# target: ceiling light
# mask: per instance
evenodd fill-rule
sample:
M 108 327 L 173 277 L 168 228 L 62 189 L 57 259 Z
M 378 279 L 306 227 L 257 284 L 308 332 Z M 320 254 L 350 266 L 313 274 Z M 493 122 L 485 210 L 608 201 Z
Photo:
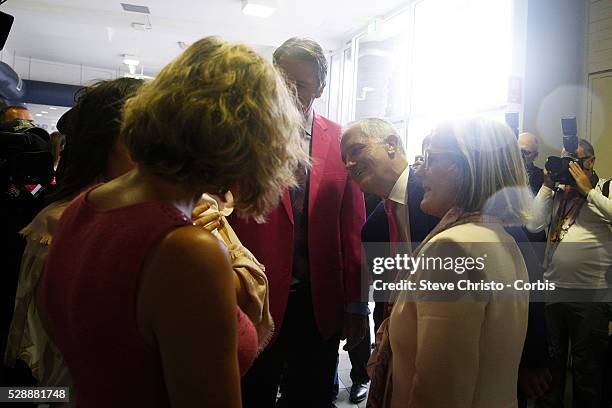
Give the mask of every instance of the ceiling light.
M 120 3 L 124 11 L 139 13 L 146 14 L 150 14 L 150 11 L 148 7 L 140 5 L 137 5 L 125 3 Z
M 49 109 L 52 110 L 57 110 L 57 108 L 55 107 L 51 107 L 50 105 Z
M 277 5 L 275 0 L 242 0 L 242 10 L 245 14 L 258 17 L 268 17 L 272 15 L 277 9 Z
M 140 64 L 140 61 L 135 56 L 126 54 L 123 54 L 123 63 L 129 66 L 136 66 Z
M 40 117 L 44 116 L 43 115 L 39 113 L 38 113 L 36 114 L 35 115 L 35 116 Z
M 131 26 L 134 30 L 140 31 L 144 31 L 149 30 L 153 27 L 148 26 L 147 24 L 138 22 L 133 22 L 132 21 Z
M 41 111 L 42 114 L 46 114 L 49 112 L 45 111 Z
M 145 80 L 150 80 L 155 79 L 154 77 L 136 73 L 125 73 L 123 76 L 127 78 L 131 78 Z

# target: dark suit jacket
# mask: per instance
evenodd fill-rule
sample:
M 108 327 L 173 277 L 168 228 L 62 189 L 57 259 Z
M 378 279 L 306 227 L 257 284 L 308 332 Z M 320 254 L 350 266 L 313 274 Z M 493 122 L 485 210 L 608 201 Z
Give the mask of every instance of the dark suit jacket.
M 543 169 L 536 166 L 532 163 L 531 165 L 526 166 L 526 170 L 528 174 L 528 178 L 530 187 L 534 196 L 537 194 L 543 183 L 544 179 L 544 174 Z
M 374 244 L 377 243 L 389 243 L 389 229 L 387 217 L 383 202 L 379 203 L 373 212 L 367 219 L 361 231 L 361 238 L 364 245 L 364 255 L 368 266 L 373 264 L 373 257 L 389 257 L 389 245 Z M 438 223 L 438 218 L 425 214 L 420 207 L 424 192 L 421 182 L 415 175 L 411 168 L 408 179 L 407 189 L 409 218 L 412 242 L 416 243 L 413 248 L 421 242 Z M 376 327 L 380 322 L 380 316 L 381 308 L 377 308 L 375 312 Z M 375 301 L 385 299 L 385 294 L 375 292 Z M 390 276 L 380 277 L 385 280 L 394 279 Z
M 408 194 L 409 219 L 411 234 L 411 238 L 413 242 L 420 243 L 438 223 L 439 219 L 435 217 L 425 214 L 420 207 L 420 203 L 423 199 L 424 191 L 421 182 L 416 176 L 413 170 L 410 169 L 407 188 Z M 388 223 L 384 206 L 384 202 L 380 202 L 366 221 L 361 231 L 362 242 L 389 242 L 389 230 Z
M 528 325 L 520 366 L 527 368 L 544 368 L 549 366 L 549 360 L 547 334 L 545 308 L 545 303 L 530 301 L 529 306 Z M 529 238 L 522 227 L 505 227 L 506 231 L 512 236 L 517 244 L 518 244 L 528 270 L 530 283 L 543 279 L 543 270 L 541 261 L 532 246 Z

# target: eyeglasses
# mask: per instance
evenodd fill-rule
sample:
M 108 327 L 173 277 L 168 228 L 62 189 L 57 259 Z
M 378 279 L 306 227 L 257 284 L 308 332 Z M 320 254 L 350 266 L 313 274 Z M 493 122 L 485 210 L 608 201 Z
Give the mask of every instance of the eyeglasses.
M 439 157 L 446 156 L 451 156 L 458 157 L 462 156 L 457 152 L 445 151 L 437 152 L 433 152 L 427 149 L 424 153 L 424 159 L 422 167 L 425 169 L 428 169 L 439 160 Z
M 534 152 L 523 149 L 521 149 L 521 154 L 523 158 L 525 158 L 530 157 L 536 153 Z

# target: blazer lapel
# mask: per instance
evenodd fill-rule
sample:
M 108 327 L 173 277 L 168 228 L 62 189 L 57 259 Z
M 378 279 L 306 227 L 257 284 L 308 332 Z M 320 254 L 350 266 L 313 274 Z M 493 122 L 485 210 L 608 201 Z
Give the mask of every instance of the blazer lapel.
M 323 120 L 315 113 L 313 111 L 313 124 L 311 154 L 311 159 L 312 163 L 309 186 L 308 199 L 308 212 L 309 218 L 314 206 L 325 169 L 326 159 L 329 152 L 330 142 L 330 138 L 327 132 L 327 127 Z
M 294 223 L 293 213 L 290 194 L 288 189 L 285 189 L 285 190 L 281 198 L 282 204 L 292 224 Z

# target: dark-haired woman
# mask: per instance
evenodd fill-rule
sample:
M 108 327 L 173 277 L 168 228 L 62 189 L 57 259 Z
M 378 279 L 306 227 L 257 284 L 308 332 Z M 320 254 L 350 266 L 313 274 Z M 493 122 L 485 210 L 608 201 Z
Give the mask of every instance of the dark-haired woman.
M 61 356 L 49 338 L 41 323 L 35 301 L 35 293 L 42 274 L 55 226 L 72 199 L 85 189 L 99 183 L 119 176 L 134 166 L 123 144 L 118 138 L 121 112 L 125 100 L 136 92 L 144 81 L 128 78 L 102 82 L 84 89 L 77 97 L 76 105 L 60 119 L 59 126 L 67 139 L 60 166 L 62 169 L 56 192 L 49 197 L 49 203 L 21 233 L 26 239 L 27 244 L 23 254 L 15 304 L 15 310 L 9 334 L 5 362 L 12 367 L 18 358 L 24 361 L 31 369 L 40 386 L 69 386 L 71 382 L 69 374 Z

